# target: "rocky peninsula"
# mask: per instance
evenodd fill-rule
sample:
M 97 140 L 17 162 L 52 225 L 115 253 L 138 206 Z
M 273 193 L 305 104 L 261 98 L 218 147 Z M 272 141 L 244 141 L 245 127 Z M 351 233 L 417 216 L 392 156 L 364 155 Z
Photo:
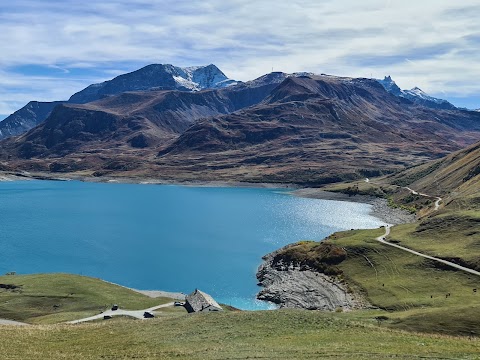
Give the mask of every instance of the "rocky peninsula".
M 346 256 L 346 251 L 331 244 L 308 242 L 301 242 L 288 245 L 264 256 L 264 261 L 259 267 L 257 273 L 258 285 L 264 288 L 257 295 L 257 299 L 273 302 L 281 308 L 298 308 L 314 310 L 337 311 L 345 311 L 363 308 L 367 308 L 371 306 L 361 294 L 353 291 L 343 279 L 341 273 L 335 266 L 341 262 Z M 415 215 L 401 209 L 389 207 L 385 199 L 362 195 L 349 196 L 341 193 L 324 191 L 318 189 L 309 188 L 292 191 L 292 195 L 296 196 L 328 200 L 360 202 L 372 205 L 371 214 L 392 225 L 415 221 Z
M 263 258 L 264 262 L 260 266 L 257 273 L 257 278 L 260 286 L 265 287 L 257 295 L 258 299 L 272 302 L 276 304 L 281 308 L 299 308 L 313 310 L 320 310 L 331 311 L 340 310 L 345 311 L 367 307 L 368 303 L 358 294 L 353 293 L 341 279 L 340 277 L 333 275 L 327 275 L 310 266 L 279 258 L 283 258 L 283 253 L 296 244 L 292 244 L 264 256 Z

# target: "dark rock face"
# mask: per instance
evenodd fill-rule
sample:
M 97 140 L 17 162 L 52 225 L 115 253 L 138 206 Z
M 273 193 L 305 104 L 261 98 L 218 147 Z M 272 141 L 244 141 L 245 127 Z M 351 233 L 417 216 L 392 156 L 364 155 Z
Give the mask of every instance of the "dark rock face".
M 420 89 L 416 87 L 410 90 L 404 90 L 400 89 L 390 76 L 386 76 L 383 80 L 377 80 L 388 92 L 392 94 L 401 98 L 409 100 L 415 104 L 435 109 L 453 110 L 457 109 L 455 106 L 446 100 L 437 98 L 430 96 L 425 93 Z
M 119 76 L 111 80 L 98 84 L 93 84 L 70 97 L 67 103 L 78 104 L 83 104 L 128 91 L 169 90 L 195 91 L 212 88 L 224 88 L 238 82 L 227 78 L 223 72 L 214 65 L 186 68 L 182 68 L 166 64 L 152 64 L 136 71 Z M 42 102 L 32 101 L 0 123 L 0 139 L 24 133 L 44 121 L 50 114 L 56 105 L 64 103 L 64 101 L 50 102 Z
M 378 80 L 379 83 L 390 93 L 397 96 L 401 96 L 402 94 L 402 90 L 398 86 L 393 80 L 391 77 L 392 76 L 384 76 L 386 77 L 382 80 Z
M 44 121 L 50 114 L 53 109 L 58 105 L 64 102 L 42 102 L 32 101 L 0 122 L 0 140 L 7 137 L 21 134 L 29 130 Z
M 131 138 L 129 141 L 132 147 L 137 148 L 145 148 L 149 146 L 149 140 L 147 136 L 145 134 L 141 133 Z
M 223 87 L 236 82 L 229 79 L 213 64 L 206 66 L 191 68 L 181 68 L 167 64 L 152 64 L 136 71 L 119 76 L 111 80 L 98 84 L 94 84 L 75 94 L 69 100 L 70 103 L 77 103 L 82 104 L 101 99 L 107 96 L 115 95 L 123 92 L 132 91 L 159 90 L 169 90 L 196 91 L 210 88 Z

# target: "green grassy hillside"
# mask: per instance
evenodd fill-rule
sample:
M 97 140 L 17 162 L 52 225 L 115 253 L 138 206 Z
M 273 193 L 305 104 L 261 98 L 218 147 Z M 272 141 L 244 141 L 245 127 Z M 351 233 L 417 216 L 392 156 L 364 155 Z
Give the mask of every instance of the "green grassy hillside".
M 373 307 L 379 309 L 375 312 L 360 312 L 355 315 L 370 321 L 379 316 L 382 316 L 384 326 L 412 331 L 457 335 L 480 336 L 480 320 L 477 315 L 480 311 L 480 293 L 472 291 L 480 285 L 480 277 L 440 266 L 431 261 L 398 249 L 380 243 L 374 239 L 383 233 L 383 229 L 375 230 L 359 230 L 335 233 L 320 245 L 314 242 L 303 242 L 286 250 L 287 256 L 291 258 L 293 253 L 302 254 L 308 253 L 307 247 L 313 248 L 311 253 L 320 246 L 335 247 L 343 250 L 347 254 L 344 260 L 334 265 L 335 271 L 328 269 L 327 273 L 338 273 L 352 291 L 360 292 Z M 321 265 L 318 270 L 325 272 Z
M 351 288 L 363 293 L 371 304 L 385 311 L 382 317 L 384 326 L 414 331 L 473 336 L 480 336 L 480 291 L 475 293 L 474 289 L 480 290 L 480 277 L 463 272 L 442 264 L 382 244 L 374 240 L 383 230 L 369 231 L 351 231 L 332 235 L 325 243 L 339 247 L 347 253 L 346 259 L 335 267 Z M 436 161 L 412 168 L 391 176 L 352 183 L 335 184 L 326 189 L 347 193 L 380 196 L 388 199 L 391 205 L 417 210 L 418 222 L 395 226 L 387 240 L 429 255 L 444 259 L 480 271 L 480 143 L 468 148 Z M 405 186 L 425 194 L 442 197 L 440 209 L 436 211 L 433 205 L 436 199 L 410 193 Z M 307 253 L 305 246 L 319 246 L 314 244 L 303 243 L 297 246 L 299 253 Z M 290 248 L 289 252 L 295 252 L 297 248 Z
M 480 352 L 480 343 L 478 339 L 459 338 L 416 334 L 387 329 L 375 320 L 359 320 L 346 314 L 293 311 L 234 312 L 167 316 L 146 321 L 116 320 L 86 325 L 53 325 L 25 328 L 0 327 L 0 352 L 10 359 L 83 359 L 240 359 L 321 359 L 325 358 L 346 359 L 407 359 L 422 358 L 437 359 L 441 358 L 474 359 Z
M 429 216 L 414 224 L 406 224 L 394 227 L 391 233 L 390 239 L 403 246 L 408 247 L 429 255 L 443 258 L 467 267 L 480 271 L 480 212 L 476 211 L 451 211 L 447 207 L 433 216 Z
M 9 275 L 0 277 L 0 283 L 11 288 L 0 288 L 0 318 L 40 324 L 61 322 L 78 319 L 98 314 L 114 304 L 118 304 L 121 308 L 132 309 L 143 309 L 171 301 L 173 299 L 159 298 L 154 299 L 120 286 L 108 283 L 98 279 L 69 274 L 40 274 L 36 275 Z

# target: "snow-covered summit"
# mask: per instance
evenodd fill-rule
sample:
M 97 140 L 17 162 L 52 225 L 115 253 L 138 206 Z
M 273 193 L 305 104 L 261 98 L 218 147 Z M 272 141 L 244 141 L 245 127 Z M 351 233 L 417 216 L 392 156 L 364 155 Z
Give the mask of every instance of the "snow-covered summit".
M 113 95 L 123 92 L 130 91 L 165 90 L 198 91 L 213 88 L 221 88 L 236 84 L 236 81 L 228 78 L 219 68 L 212 64 L 204 66 L 199 66 L 182 68 L 169 64 L 151 64 L 133 72 L 121 75 L 111 80 L 97 84 L 93 84 L 72 96 L 69 101 L 73 103 L 84 103 L 100 99 L 106 96 Z
M 383 80 L 376 79 L 385 89 L 385 90 L 394 95 L 405 98 L 417 104 L 428 107 L 440 109 L 456 109 L 456 107 L 452 104 L 446 100 L 430 96 L 418 87 L 415 87 L 409 90 L 402 90 L 395 82 L 390 76 L 385 76 Z
M 195 66 L 182 68 L 171 65 L 164 65 L 167 67 L 168 71 L 173 77 L 180 89 L 183 87 L 187 90 L 196 91 L 213 88 L 221 88 L 236 84 L 237 84 L 237 81 L 227 78 L 226 75 L 216 66 L 212 64 L 204 66 Z

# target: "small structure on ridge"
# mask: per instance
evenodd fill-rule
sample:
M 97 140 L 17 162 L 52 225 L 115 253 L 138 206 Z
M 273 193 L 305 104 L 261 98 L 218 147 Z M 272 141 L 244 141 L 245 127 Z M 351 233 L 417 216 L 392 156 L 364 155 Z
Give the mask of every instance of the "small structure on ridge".
M 186 300 L 185 307 L 189 313 L 207 311 L 205 312 L 214 311 L 223 311 L 222 307 L 209 295 L 195 288 L 195 291 L 190 294 L 186 296 Z

